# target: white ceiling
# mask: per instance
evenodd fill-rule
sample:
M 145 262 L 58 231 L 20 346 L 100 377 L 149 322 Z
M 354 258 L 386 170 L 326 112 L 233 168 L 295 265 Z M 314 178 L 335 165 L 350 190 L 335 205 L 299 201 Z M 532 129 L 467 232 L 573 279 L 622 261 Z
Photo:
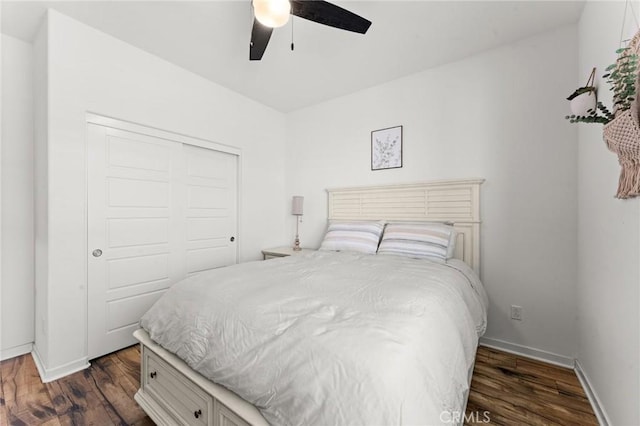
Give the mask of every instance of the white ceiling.
M 31 42 L 47 6 L 255 100 L 281 111 L 286 112 L 350 93 L 461 58 L 538 33 L 578 21 L 584 1 L 334 1 L 340 5 L 374 22 L 367 34 L 363 35 L 342 31 L 297 18 L 293 19 L 295 43 L 295 52 L 290 52 L 291 24 L 275 30 L 262 61 L 250 62 L 248 58 L 252 13 L 250 1 L 74 1 L 70 2 L 10 1 L 2 0 L 2 33 Z

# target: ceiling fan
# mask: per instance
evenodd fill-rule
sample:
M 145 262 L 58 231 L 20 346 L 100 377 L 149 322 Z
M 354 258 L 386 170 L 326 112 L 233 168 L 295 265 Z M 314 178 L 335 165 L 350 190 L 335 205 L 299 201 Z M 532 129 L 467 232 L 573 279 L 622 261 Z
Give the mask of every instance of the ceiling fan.
M 290 14 L 312 21 L 344 30 L 365 34 L 371 25 L 370 21 L 345 9 L 323 0 L 252 0 L 255 15 L 252 29 L 250 47 L 250 60 L 261 60 L 269 41 L 274 28 L 280 27 L 287 23 Z

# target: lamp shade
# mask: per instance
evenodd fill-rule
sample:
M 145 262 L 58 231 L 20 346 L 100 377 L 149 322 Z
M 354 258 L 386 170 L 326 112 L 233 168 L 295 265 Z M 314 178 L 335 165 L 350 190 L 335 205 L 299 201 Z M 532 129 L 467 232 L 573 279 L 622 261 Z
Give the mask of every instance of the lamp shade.
M 290 15 L 291 7 L 289 0 L 253 0 L 254 13 L 257 20 L 262 24 L 268 27 L 273 28 L 281 27 L 287 23 Z
M 303 215 L 303 207 L 304 197 L 302 196 L 293 196 L 292 201 L 292 215 Z

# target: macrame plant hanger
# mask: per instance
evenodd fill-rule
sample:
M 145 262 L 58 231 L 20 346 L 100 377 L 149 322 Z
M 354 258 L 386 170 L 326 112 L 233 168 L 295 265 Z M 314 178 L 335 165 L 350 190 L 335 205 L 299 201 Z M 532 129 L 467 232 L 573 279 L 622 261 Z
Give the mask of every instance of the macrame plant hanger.
M 640 123 L 638 99 L 637 93 L 640 86 L 640 74 L 636 71 L 635 95 L 628 110 L 622 111 L 615 107 L 619 100 L 614 96 L 614 112 L 615 118 L 603 127 L 603 136 L 609 150 L 617 154 L 621 170 L 616 197 L 624 199 L 639 196 L 640 192 Z M 623 40 L 625 23 L 626 23 L 629 0 L 626 0 L 620 39 L 620 46 L 629 41 L 628 47 L 631 54 L 640 54 L 640 28 L 632 3 L 631 6 L 632 13 L 636 26 L 636 34 L 629 40 Z M 618 65 L 622 64 L 627 61 L 629 52 L 622 52 L 616 61 Z

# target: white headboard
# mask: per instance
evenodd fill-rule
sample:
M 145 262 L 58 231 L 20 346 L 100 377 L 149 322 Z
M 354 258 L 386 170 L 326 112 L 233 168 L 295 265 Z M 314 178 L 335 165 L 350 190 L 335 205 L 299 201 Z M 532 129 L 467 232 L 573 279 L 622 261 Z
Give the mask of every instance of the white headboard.
M 461 179 L 397 185 L 328 189 L 328 219 L 333 220 L 374 220 L 451 222 L 458 233 L 455 257 L 464 261 L 480 274 L 480 186 L 485 179 Z

